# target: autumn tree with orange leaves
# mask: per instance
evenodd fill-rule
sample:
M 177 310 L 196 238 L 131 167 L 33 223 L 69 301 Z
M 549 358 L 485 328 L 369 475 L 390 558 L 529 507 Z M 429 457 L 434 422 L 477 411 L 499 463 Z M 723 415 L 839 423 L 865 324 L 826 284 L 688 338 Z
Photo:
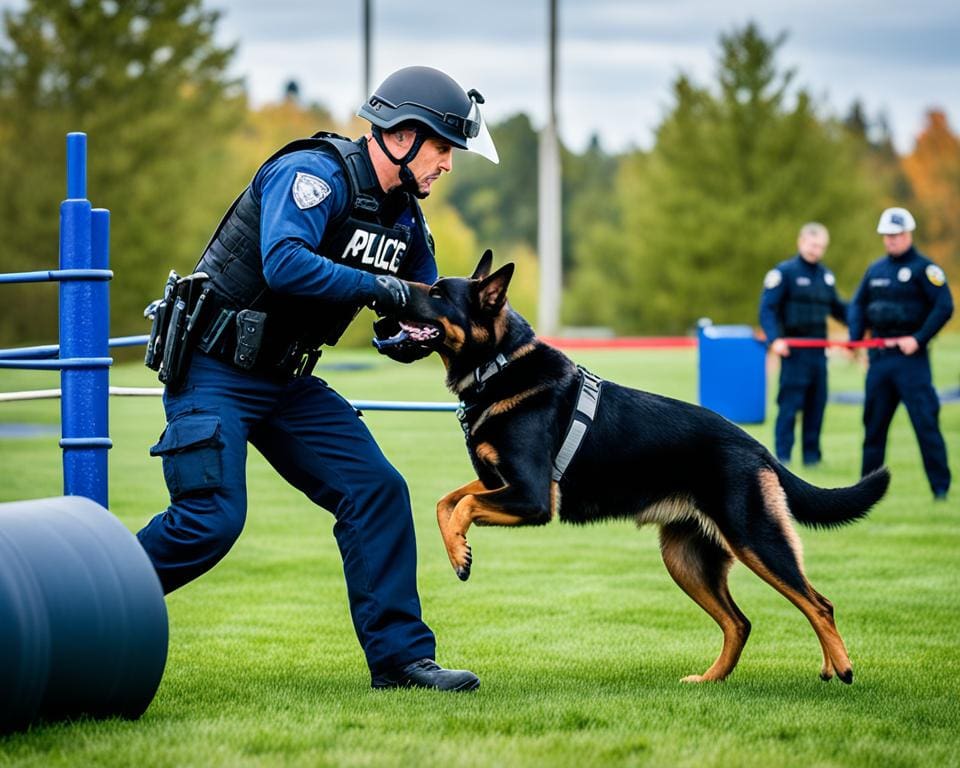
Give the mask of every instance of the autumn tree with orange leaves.
M 960 138 L 951 130 L 945 113 L 939 110 L 930 110 L 927 115 L 927 123 L 917 138 L 913 152 L 902 159 L 903 168 L 911 184 L 916 201 L 914 213 L 918 223 L 917 239 L 919 248 L 943 267 L 951 280 L 955 293 L 960 277 Z

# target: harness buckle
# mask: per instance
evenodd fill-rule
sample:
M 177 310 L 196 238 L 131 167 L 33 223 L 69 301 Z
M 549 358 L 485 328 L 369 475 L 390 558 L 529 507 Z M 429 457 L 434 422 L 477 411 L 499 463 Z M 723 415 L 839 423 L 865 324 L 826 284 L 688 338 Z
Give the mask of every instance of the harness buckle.
M 467 435 L 469 431 L 469 425 L 467 422 L 467 406 L 461 402 L 455 413 L 461 428 L 465 435 Z

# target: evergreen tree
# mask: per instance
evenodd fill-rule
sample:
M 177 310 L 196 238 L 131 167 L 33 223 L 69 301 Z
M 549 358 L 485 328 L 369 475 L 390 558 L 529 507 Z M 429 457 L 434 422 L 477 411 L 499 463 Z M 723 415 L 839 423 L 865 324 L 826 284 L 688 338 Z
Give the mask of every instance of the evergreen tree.
M 702 315 L 718 322 L 755 323 L 763 275 L 775 263 L 791 255 L 801 223 L 817 219 L 829 227 L 833 242 L 826 259 L 839 275 L 841 288 L 849 292 L 876 248 L 872 232 L 878 197 L 861 177 L 853 142 L 838 122 L 819 118 L 806 90 L 792 88 L 793 72 L 777 70 L 775 55 L 784 38 L 768 39 L 751 23 L 743 29 L 721 37 L 716 89 L 709 90 L 680 75 L 673 85 L 673 109 L 656 131 L 656 145 L 647 158 L 637 156 L 624 163 L 617 178 L 615 227 L 603 221 L 585 237 L 591 248 L 578 250 L 578 270 L 572 282 L 570 316 L 574 321 L 607 323 L 622 332 L 686 332 Z
M 225 74 L 234 50 L 217 46 L 213 39 L 218 13 L 203 10 L 200 0 L 32 0 L 23 12 L 4 12 L 3 29 L 8 42 L 0 47 L 0 228 L 6 234 L 0 243 L 0 270 L 49 269 L 57 264 L 58 204 L 64 196 L 64 136 L 71 129 L 89 133 L 88 196 L 95 205 L 111 209 L 112 325 L 122 333 L 143 331 L 142 308 L 159 290 L 168 269 L 190 270 L 225 203 L 208 195 L 226 158 L 224 142 L 242 116 L 243 90 Z M 48 339 L 56 333 L 55 292 L 38 300 L 37 288 L 28 286 L 5 297 L 6 307 L 31 307 L 33 312 L 3 312 L 0 334 L 5 340 Z

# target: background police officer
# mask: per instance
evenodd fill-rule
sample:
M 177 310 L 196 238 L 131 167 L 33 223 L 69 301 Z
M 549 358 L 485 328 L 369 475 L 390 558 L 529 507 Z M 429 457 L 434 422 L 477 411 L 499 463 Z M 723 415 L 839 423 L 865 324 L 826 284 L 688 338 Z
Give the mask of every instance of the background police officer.
M 939 398 L 933 386 L 927 345 L 952 315 L 953 303 L 943 270 L 914 248 L 912 234 L 916 224 L 910 212 L 903 208 L 889 208 L 882 212 L 877 230 L 883 237 L 886 255 L 869 266 L 851 302 L 849 314 L 850 339 L 859 341 L 868 329 L 877 337 L 890 339 L 886 349 L 870 350 L 870 364 L 866 380 L 862 474 L 866 474 L 883 464 L 888 429 L 898 404 L 903 401 L 916 433 L 929 482 L 935 498 L 946 499 L 951 479 L 945 443 L 939 428 Z
M 821 348 L 790 348 L 784 337 L 825 339 L 827 335 L 827 315 L 846 323 L 846 305 L 837 296 L 834 274 L 820 263 L 829 243 L 829 233 L 822 224 L 811 222 L 801 228 L 798 239 L 798 253 L 792 258 L 779 264 L 766 274 L 760 306 L 759 318 L 771 350 L 781 357 L 780 384 L 778 398 L 779 409 L 775 427 L 775 448 L 778 459 L 786 464 L 790 460 L 794 439 L 796 414 L 802 410 L 802 455 L 804 464 L 815 465 L 821 460 L 820 435 L 827 398 L 827 371 L 825 350 Z
M 437 276 L 432 240 L 416 199 L 427 197 L 436 178 L 452 169 L 454 148 L 476 150 L 497 162 L 496 152 L 480 116 L 477 91 L 466 92 L 444 72 L 413 66 L 391 74 L 357 113 L 371 123 L 371 133 L 355 142 L 325 133 L 287 145 L 265 162 L 222 220 L 196 268 L 206 275 L 202 300 L 183 309 L 191 316 L 182 339 L 191 355 L 182 384 L 168 385 L 163 396 L 168 424 L 152 454 L 161 456 L 172 503 L 137 534 L 168 593 L 212 568 L 227 552 L 243 528 L 247 506 L 245 465 L 249 441 L 287 481 L 336 517 L 334 532 L 342 557 L 353 623 L 370 668 L 374 687 L 416 686 L 466 691 L 480 684 L 471 671 L 441 669 L 435 662 L 435 636 L 423 621 L 416 583 L 416 548 L 409 494 L 404 480 L 384 456 L 356 411 L 323 381 L 309 375 L 322 344 L 334 344 L 363 304 L 385 313 L 402 307 L 409 293 L 404 279 L 432 284 Z M 426 355 L 430 350 L 398 342 L 385 352 L 405 362 Z M 167 333 L 167 344 L 180 344 L 181 337 Z

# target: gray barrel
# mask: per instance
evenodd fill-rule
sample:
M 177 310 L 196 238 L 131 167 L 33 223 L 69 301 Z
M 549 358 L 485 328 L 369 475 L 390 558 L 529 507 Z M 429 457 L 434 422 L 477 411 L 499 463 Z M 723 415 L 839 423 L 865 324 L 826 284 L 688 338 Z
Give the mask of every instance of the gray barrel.
M 37 721 L 81 716 L 138 718 L 147 708 L 159 687 L 167 655 L 168 631 L 166 607 L 158 578 L 139 543 L 117 518 L 91 499 L 73 496 L 0 504 L 0 732 L 22 729 Z

